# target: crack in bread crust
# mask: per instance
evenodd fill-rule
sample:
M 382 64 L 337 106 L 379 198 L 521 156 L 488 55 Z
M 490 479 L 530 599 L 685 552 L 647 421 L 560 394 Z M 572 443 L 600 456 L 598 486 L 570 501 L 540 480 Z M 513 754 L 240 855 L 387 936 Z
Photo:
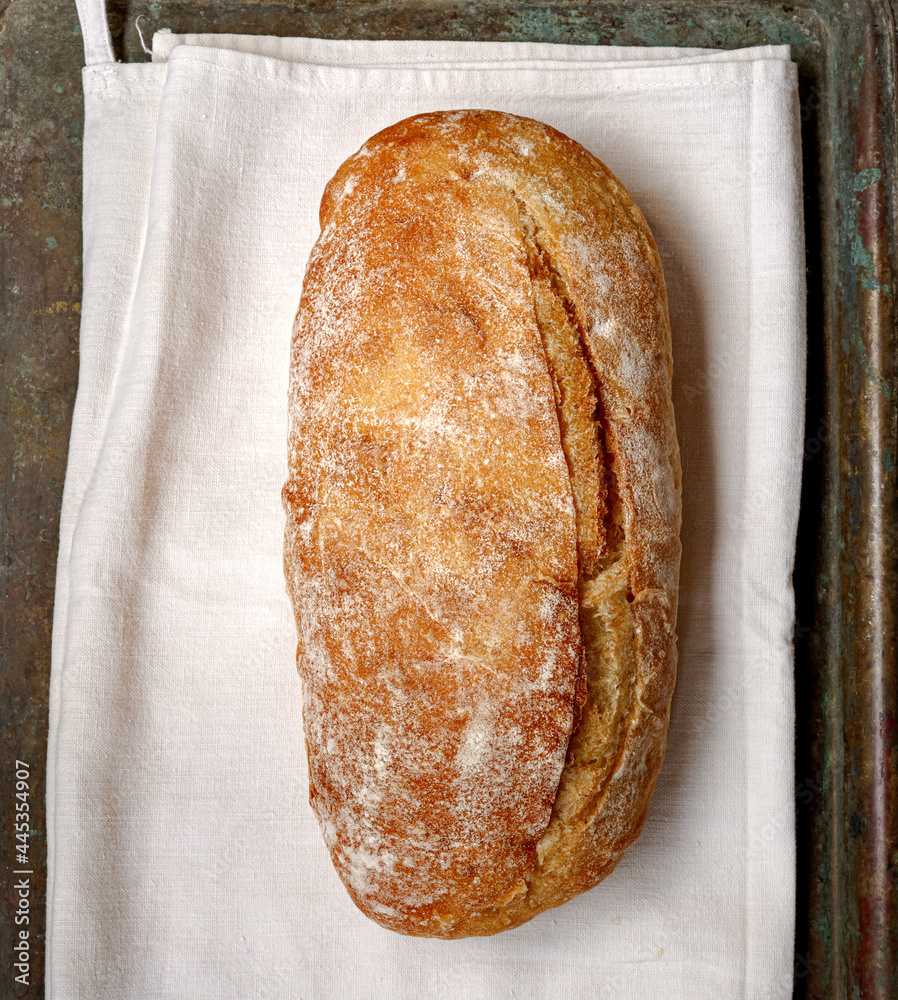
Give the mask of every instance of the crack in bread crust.
M 627 570 L 625 531 L 613 467 L 614 456 L 608 447 L 601 387 L 594 360 L 564 274 L 526 202 L 514 191 L 533 294 L 535 318 L 553 385 L 561 445 L 569 469 L 576 516 L 578 552 L 578 585 L 584 685 L 578 704 L 578 718 L 572 734 L 550 822 L 537 847 L 540 867 L 551 867 L 554 844 L 574 826 L 583 826 L 601 808 L 611 777 L 623 754 L 622 746 L 636 707 L 634 665 L 626 647 L 608 640 L 625 629 L 632 639 L 632 597 Z M 534 879 L 526 877 L 527 891 L 503 902 L 506 911 L 510 903 L 523 904 Z

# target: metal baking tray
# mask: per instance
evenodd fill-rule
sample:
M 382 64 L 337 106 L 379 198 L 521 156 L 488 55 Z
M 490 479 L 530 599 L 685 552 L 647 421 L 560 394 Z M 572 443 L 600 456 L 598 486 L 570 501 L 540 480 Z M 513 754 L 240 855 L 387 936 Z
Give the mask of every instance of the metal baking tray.
M 889 0 L 723 0 L 705 3 L 674 0 L 508 2 L 504 0 L 294 0 L 227 0 L 133 3 L 112 0 L 109 16 L 119 59 L 147 60 L 133 22 L 142 13 L 144 34 L 163 26 L 182 32 L 231 32 L 347 38 L 446 38 L 725 48 L 788 43 L 799 68 L 806 215 L 809 358 L 804 478 L 796 569 L 796 780 L 798 884 L 794 993 L 807 1000 L 898 997 L 898 731 L 896 727 L 896 556 L 898 552 L 896 358 L 896 42 L 894 8 Z M 0 0 L 0 304 L 4 377 L 0 383 L 0 521 L 4 530 L 0 692 L 4 760 L 1 952 L 11 956 L 15 930 L 12 891 L 14 761 L 31 764 L 32 960 L 30 995 L 42 995 L 45 864 L 43 802 L 51 625 L 59 511 L 76 377 L 80 299 L 81 69 L 81 38 L 73 0 Z M 8 997 L 27 993 L 9 974 L 0 989 Z

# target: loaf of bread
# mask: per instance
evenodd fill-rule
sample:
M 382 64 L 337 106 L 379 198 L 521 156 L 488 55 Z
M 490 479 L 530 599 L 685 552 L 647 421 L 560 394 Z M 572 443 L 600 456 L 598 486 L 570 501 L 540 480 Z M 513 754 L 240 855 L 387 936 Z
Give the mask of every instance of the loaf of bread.
M 655 244 L 640 210 L 605 165 L 569 137 L 535 121 L 488 110 L 419 114 L 377 134 L 342 165 L 326 188 L 321 207 L 321 234 L 309 261 L 292 344 L 285 570 L 297 622 L 311 800 L 335 867 L 358 908 L 383 926 L 406 934 L 450 938 L 490 934 L 519 925 L 607 877 L 641 831 L 663 757 L 676 667 L 675 625 L 679 560 L 680 468 L 671 397 L 671 345 L 664 280 Z

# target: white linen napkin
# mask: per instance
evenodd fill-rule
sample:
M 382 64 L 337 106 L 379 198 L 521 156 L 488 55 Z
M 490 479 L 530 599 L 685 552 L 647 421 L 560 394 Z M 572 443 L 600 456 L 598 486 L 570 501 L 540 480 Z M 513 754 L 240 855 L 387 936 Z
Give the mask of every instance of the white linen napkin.
M 80 379 L 64 499 L 54 628 L 48 785 L 48 998 L 411 1000 L 784 998 L 791 995 L 794 905 L 792 617 L 791 575 L 799 499 L 804 387 L 804 280 L 796 74 L 785 47 L 725 52 L 440 42 L 338 42 L 156 33 L 153 64 L 86 67 L 84 281 Z M 498 937 L 449 942 L 408 938 L 381 929 L 357 912 L 334 872 L 308 803 L 293 625 L 281 566 L 289 341 L 323 186 L 343 159 L 381 128 L 416 112 L 467 107 L 495 108 L 544 120 L 590 148 L 623 181 L 647 216 L 665 265 L 674 334 L 675 402 L 684 476 L 683 558 L 679 627 L 680 669 L 667 755 L 643 835 L 606 882 L 568 904 Z

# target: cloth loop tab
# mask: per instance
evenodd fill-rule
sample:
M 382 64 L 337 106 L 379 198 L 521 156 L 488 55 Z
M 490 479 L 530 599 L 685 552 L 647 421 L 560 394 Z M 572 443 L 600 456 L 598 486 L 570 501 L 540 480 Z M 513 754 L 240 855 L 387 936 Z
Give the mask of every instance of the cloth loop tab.
M 76 0 L 77 7 L 83 36 L 86 66 L 115 62 L 106 10 L 105 0 Z

